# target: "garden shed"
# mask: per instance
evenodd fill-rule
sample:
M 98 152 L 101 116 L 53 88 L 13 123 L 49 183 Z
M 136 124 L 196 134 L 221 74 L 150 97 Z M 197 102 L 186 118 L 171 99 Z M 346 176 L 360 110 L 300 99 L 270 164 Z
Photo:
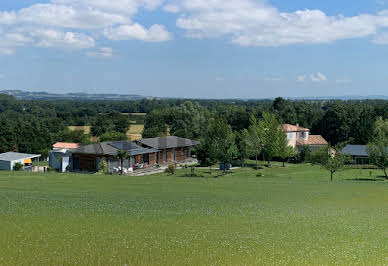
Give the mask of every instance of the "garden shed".
M 38 163 L 41 156 L 41 155 L 32 154 L 28 154 L 12 152 L 8 152 L 6 153 L 0 154 L 0 170 L 6 170 L 11 171 L 14 169 L 14 165 L 17 163 L 21 163 L 23 165 L 25 170 L 31 169 L 32 171 L 33 165 L 32 167 L 33 160 L 38 160 Z

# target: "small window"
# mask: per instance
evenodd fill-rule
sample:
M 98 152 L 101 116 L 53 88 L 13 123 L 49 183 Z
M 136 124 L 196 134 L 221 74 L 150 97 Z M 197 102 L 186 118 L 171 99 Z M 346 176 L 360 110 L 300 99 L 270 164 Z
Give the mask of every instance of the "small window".
M 184 148 L 181 148 L 181 154 L 182 156 L 185 155 L 185 152 Z
M 287 137 L 290 141 L 292 138 L 292 133 L 287 133 Z

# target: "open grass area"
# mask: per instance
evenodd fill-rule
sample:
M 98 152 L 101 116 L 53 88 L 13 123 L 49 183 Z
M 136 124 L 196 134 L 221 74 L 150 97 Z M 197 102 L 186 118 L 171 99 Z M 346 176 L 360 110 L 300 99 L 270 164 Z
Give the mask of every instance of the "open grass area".
M 129 129 L 127 133 L 128 139 L 132 141 L 140 139 L 142 139 L 142 133 L 144 129 L 144 125 L 130 125 Z
M 68 126 L 69 130 L 74 131 L 78 131 L 82 130 L 86 133 L 84 134 L 90 134 L 91 128 L 91 126 L 69 126 L 69 128 Z
M 382 173 L 373 169 L 371 177 L 368 170 L 351 169 L 336 173 L 334 183 L 329 182 L 329 172 L 309 165 L 292 165 L 285 168 L 277 167 L 261 169 L 262 177 L 256 177 L 256 171 L 248 168 L 236 170 L 224 177 L 214 178 L 219 172 L 208 174 L 206 169 L 196 170 L 203 178 L 182 177 L 190 170 L 179 170 L 175 176 L 161 175 L 138 177 L 46 173 L 42 174 L 0 172 L 0 264 L 13 265 L 71 265 L 76 264 L 87 265 L 232 265 L 290 264 L 297 265 L 326 264 L 354 264 L 379 265 L 388 264 L 388 182 L 377 177 Z

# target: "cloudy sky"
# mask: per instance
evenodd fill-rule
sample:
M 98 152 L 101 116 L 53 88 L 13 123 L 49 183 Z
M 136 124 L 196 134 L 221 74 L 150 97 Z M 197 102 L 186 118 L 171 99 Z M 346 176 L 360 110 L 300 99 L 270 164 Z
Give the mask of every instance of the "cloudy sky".
M 256 98 L 286 96 L 388 95 L 388 1 L 380 0 L 329 0 L 321 1 L 299 0 L 70 0 L 0 0 L 0 89 L 19 89 L 33 91 L 72 92 L 101 92 L 135 94 L 154 96 L 214 98 Z

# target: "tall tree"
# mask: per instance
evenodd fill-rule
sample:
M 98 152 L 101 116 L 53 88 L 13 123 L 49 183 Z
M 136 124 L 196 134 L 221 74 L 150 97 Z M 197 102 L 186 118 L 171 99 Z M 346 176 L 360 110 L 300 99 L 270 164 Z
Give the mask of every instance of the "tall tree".
M 244 131 L 243 133 L 245 137 L 249 154 L 250 156 L 254 156 L 255 157 L 256 165 L 256 170 L 258 170 L 259 169 L 258 164 L 258 158 L 261 153 L 262 153 L 263 149 L 264 142 L 263 141 L 264 133 L 262 129 L 263 129 L 260 125 L 256 118 L 252 116 L 250 120 L 251 124 L 249 128 L 245 130 Z
M 384 173 L 386 178 L 388 179 L 388 175 L 387 171 L 388 165 L 388 120 L 384 120 L 380 116 L 375 123 L 373 139 L 368 145 L 368 152 L 371 163 L 372 163 L 381 169 Z
M 230 125 L 227 124 L 225 118 L 221 117 L 218 117 L 211 119 L 205 136 L 204 143 L 205 146 L 208 150 L 207 154 L 206 154 L 211 162 L 216 161 L 220 162 L 224 164 L 230 164 L 234 158 L 238 155 L 238 151 L 235 142 L 235 135 Z
M 281 128 L 279 123 L 274 114 L 267 113 L 263 113 L 263 118 L 259 122 L 259 131 L 261 135 L 262 147 L 262 153 L 266 162 L 267 162 L 269 167 L 272 159 L 275 156 L 279 153 L 279 144 L 280 138 L 284 137 L 284 133 Z

